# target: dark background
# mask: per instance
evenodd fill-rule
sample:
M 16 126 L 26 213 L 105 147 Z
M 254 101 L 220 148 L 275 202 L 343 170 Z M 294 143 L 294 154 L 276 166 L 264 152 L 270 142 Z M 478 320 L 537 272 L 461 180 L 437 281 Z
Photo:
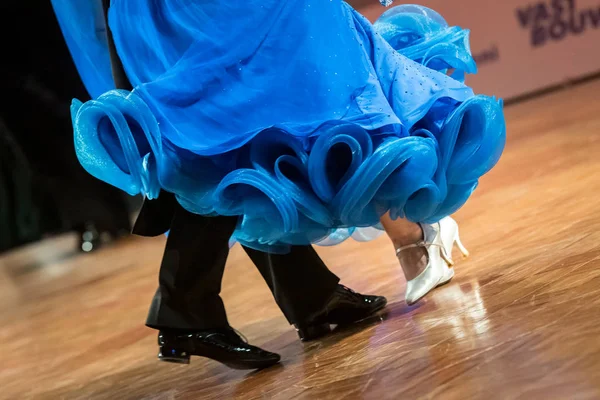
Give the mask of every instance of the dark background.
M 131 207 L 122 192 L 88 175 L 77 161 L 74 149 L 69 107 L 72 99 L 88 100 L 88 95 L 79 78 L 54 15 L 50 1 L 27 2 L 12 0 L 2 0 L 0 7 L 0 41 L 2 54 L 0 71 L 0 252 L 41 239 L 44 235 L 75 230 L 81 235 L 83 241 L 98 241 L 100 237 L 117 237 L 129 231 L 129 211 Z

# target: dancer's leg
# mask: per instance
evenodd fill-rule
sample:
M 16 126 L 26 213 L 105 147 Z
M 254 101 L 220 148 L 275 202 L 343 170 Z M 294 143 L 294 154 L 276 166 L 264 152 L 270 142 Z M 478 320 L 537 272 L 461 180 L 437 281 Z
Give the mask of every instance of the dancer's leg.
M 225 309 L 219 294 L 225 265 L 229 250 L 228 241 L 236 226 L 237 218 L 225 217 L 206 217 L 190 213 L 177 205 L 173 219 L 161 266 L 159 278 L 159 287 L 154 297 L 147 320 L 147 326 L 157 329 L 200 330 L 228 327 Z
M 381 218 L 381 222 L 393 245 L 396 251 L 404 246 L 415 244 L 423 239 L 423 232 L 421 228 L 418 224 L 409 221 L 405 219 L 400 219 L 392 220 L 387 213 Z M 407 280 L 411 280 L 418 276 L 425 268 L 428 262 L 427 251 L 424 247 L 414 247 L 398 253 L 398 258 Z

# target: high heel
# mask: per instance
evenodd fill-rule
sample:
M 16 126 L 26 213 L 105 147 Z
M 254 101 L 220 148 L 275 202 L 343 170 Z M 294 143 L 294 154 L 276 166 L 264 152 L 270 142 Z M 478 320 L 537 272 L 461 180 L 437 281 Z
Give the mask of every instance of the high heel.
M 448 282 L 454 277 L 454 262 L 452 256 L 453 247 L 456 245 L 464 258 L 469 257 L 469 252 L 463 244 L 460 238 L 458 224 L 450 217 L 446 217 L 439 222 L 439 231 L 444 253 L 442 255 L 448 266 L 442 279 L 438 284 L 439 286 Z
M 452 260 L 452 249 L 455 244 L 463 256 L 465 258 L 469 256 L 469 251 L 465 247 L 460 239 L 458 225 L 451 217 L 447 217 L 439 221 L 439 230 L 444 250 L 446 255 L 449 259 L 449 264 L 452 265 L 455 263 Z
M 397 249 L 396 254 L 411 248 L 422 247 L 426 249 L 428 256 L 428 263 L 425 269 L 415 278 L 407 282 L 407 287 L 405 298 L 408 305 L 414 304 L 433 289 L 450 281 L 454 276 L 452 253 L 453 246 L 456 245 L 465 257 L 469 255 L 468 251 L 461 242 L 458 231 L 458 226 L 452 218 L 448 217 L 433 225 L 425 224 L 420 224 L 423 231 L 424 239 L 417 243 L 401 247 Z
M 457 247 L 462 254 L 464 258 L 465 258 L 469 257 L 470 253 L 469 252 L 464 246 L 461 241 L 457 231 L 456 239 L 455 237 L 455 243 Z

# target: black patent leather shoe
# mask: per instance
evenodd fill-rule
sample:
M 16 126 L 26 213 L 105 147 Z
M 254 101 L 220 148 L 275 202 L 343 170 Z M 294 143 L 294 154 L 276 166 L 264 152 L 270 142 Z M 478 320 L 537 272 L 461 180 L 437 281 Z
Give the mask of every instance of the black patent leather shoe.
M 373 315 L 384 308 L 387 303 L 387 298 L 380 296 L 362 295 L 342 285 L 338 285 L 338 287 L 324 309 L 314 317 L 303 323 L 295 324 L 296 329 L 301 340 L 306 341 L 313 340 L 325 335 L 331 331 L 330 325 L 344 325 L 354 323 L 367 318 Z
M 262 369 L 278 363 L 280 359 L 279 355 L 248 344 L 231 328 L 224 328 L 188 333 L 176 333 L 165 331 L 161 331 L 158 336 L 158 342 L 160 351 L 158 357 L 160 361 L 189 364 L 191 355 L 209 358 L 222 363 L 234 369 Z

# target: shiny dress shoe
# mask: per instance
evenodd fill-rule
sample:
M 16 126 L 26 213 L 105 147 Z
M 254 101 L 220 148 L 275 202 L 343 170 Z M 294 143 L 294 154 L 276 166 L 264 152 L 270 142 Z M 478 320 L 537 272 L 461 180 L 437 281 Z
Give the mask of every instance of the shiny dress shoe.
M 177 333 L 165 331 L 161 331 L 158 336 L 158 342 L 160 351 L 158 357 L 160 361 L 189 364 L 191 355 L 209 358 L 222 363 L 233 369 L 262 369 L 278 363 L 281 359 L 278 354 L 265 351 L 257 347 L 250 345 L 245 341 L 231 328 L 224 328 L 185 333 Z
M 338 285 L 336 291 L 323 310 L 306 322 L 295 324 L 295 327 L 301 340 L 305 341 L 314 340 L 332 331 L 330 325 L 344 325 L 353 323 L 368 318 L 385 307 L 387 303 L 386 297 L 378 296 L 362 295 L 342 285 Z
M 451 217 L 446 217 L 439 222 L 433 225 L 425 224 L 420 224 L 423 231 L 424 239 L 417 243 L 401 247 L 396 250 L 397 254 L 409 248 L 422 247 L 426 249 L 428 256 L 428 263 L 425 269 L 415 278 L 407 282 L 407 285 L 405 298 L 408 305 L 414 304 L 432 290 L 437 287 L 449 282 L 454 277 L 454 273 L 452 255 L 452 250 L 455 244 L 466 258 L 469 254 L 460 240 L 457 223 Z

